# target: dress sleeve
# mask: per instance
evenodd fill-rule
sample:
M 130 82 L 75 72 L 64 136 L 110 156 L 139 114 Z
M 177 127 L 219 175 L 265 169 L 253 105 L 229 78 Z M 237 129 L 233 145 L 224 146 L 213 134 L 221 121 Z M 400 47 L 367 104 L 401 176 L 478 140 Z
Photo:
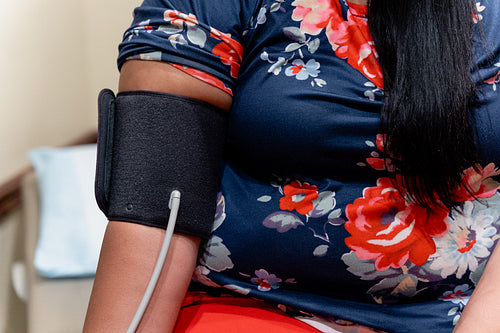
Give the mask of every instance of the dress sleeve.
M 130 59 L 139 59 L 165 61 L 186 72 L 231 94 L 237 78 L 244 51 L 244 37 L 247 27 L 260 0 L 145 0 L 141 6 L 135 9 L 133 23 L 126 31 L 119 47 L 118 67 L 121 68 L 124 62 Z

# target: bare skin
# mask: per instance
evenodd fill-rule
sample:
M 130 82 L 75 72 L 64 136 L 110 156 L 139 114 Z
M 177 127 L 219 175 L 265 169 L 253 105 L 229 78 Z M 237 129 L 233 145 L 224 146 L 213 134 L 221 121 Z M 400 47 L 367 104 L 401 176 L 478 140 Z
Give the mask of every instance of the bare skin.
M 189 75 L 173 67 L 166 63 L 154 61 L 133 60 L 129 60 L 122 66 L 119 85 L 119 91 L 140 90 L 146 90 L 163 92 L 181 95 L 202 100 L 212 104 L 224 110 L 228 111 L 232 102 L 232 97 L 228 94 L 221 90 Z
M 109 333 L 126 331 L 138 307 L 148 283 L 163 241 L 164 230 L 137 224 L 111 221 L 107 228 L 103 242 L 98 267 L 83 329 L 83 333 Z M 199 238 L 178 234 L 174 234 L 166 261 L 150 303 L 136 332 L 171 332 L 175 324 L 181 303 L 184 297 L 195 267 L 197 254 L 200 242 Z M 224 110 L 228 110 L 232 101 L 232 97 L 220 90 L 186 74 L 165 63 L 150 61 L 132 60 L 125 63 L 121 71 L 119 91 L 138 90 L 149 90 L 183 95 L 208 102 Z
M 453 332 L 456 333 L 494 333 L 499 332 L 500 324 L 500 306 L 498 289 L 498 278 L 500 275 L 500 247 L 497 246 L 489 260 L 485 270 L 477 286 L 465 308 Z

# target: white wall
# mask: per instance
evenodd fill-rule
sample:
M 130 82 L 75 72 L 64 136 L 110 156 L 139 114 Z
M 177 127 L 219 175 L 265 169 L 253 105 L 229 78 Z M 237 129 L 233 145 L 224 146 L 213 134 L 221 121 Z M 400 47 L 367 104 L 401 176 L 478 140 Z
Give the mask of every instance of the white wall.
M 27 151 L 41 145 L 60 145 L 70 142 L 96 128 L 97 122 L 97 109 L 96 102 L 98 91 L 104 87 L 116 89 L 118 76 L 116 65 L 117 48 L 124 30 L 131 22 L 133 8 L 140 4 L 141 0 L 0 0 L 0 184 L 28 165 Z M 16 332 L 19 325 L 8 327 L 8 314 L 13 312 L 12 305 L 19 306 L 19 300 L 12 300 L 12 291 L 10 285 L 10 266 L 12 259 L 20 257 L 21 246 L 12 240 L 18 237 L 21 216 L 18 211 L 0 221 L 0 239 L 12 241 L 1 242 L 0 267 L 0 332 Z

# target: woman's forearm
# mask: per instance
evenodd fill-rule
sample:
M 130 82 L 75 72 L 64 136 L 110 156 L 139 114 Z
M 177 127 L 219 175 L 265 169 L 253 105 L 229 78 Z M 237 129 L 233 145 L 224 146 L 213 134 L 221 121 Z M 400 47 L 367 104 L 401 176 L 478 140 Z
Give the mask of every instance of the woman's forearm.
M 466 306 L 462 314 L 460 319 L 455 328 L 454 333 L 495 333 L 500 331 L 500 247 L 497 246 L 490 258 L 482 277 L 469 301 Z
M 152 272 L 163 241 L 164 230 L 158 228 L 154 228 L 136 224 L 120 222 L 110 222 L 105 235 L 98 268 L 90 301 L 83 332 L 125 332 L 130 324 L 144 293 Z M 137 332 L 170 332 L 175 324 L 178 312 L 191 278 L 195 266 L 199 243 L 199 239 L 194 237 L 175 234 L 172 239 L 168 255 L 157 285 Z

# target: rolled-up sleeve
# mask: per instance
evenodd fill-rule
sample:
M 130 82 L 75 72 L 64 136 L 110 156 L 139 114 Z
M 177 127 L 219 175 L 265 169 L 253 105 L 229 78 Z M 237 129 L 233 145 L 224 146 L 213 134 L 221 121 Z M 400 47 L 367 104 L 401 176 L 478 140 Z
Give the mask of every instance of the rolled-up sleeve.
M 244 51 L 243 36 L 258 1 L 212 0 L 146 0 L 141 6 L 135 9 L 133 23 L 126 31 L 119 47 L 118 67 L 121 68 L 124 62 L 131 59 L 137 59 L 165 61 L 190 74 L 230 93 L 236 82 Z

